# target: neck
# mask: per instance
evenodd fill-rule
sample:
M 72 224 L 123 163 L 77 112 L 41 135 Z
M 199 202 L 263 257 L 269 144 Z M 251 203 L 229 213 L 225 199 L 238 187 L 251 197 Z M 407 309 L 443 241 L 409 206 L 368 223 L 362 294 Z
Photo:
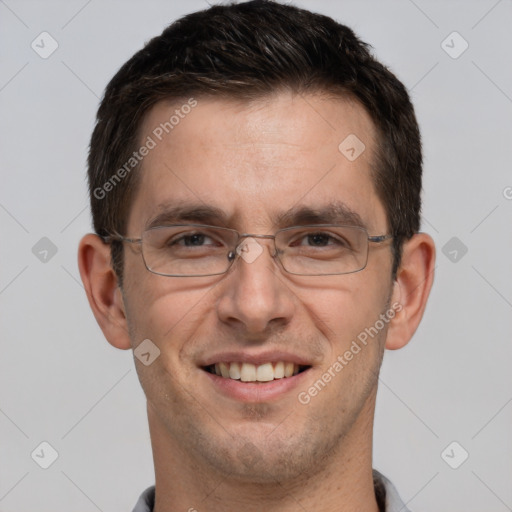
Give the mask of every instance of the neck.
M 346 512 L 378 512 L 373 483 L 372 466 L 372 437 L 375 396 L 371 395 L 349 433 L 341 439 L 329 455 L 317 463 L 310 471 L 290 480 L 262 484 L 234 479 L 192 456 L 182 444 L 175 441 L 148 403 L 148 415 L 152 444 L 156 479 L 155 512 L 195 511 L 224 512 L 233 512 L 241 509 L 245 512 L 257 512 L 263 509 L 269 512 L 294 512 L 298 509 L 313 511 L 332 512 L 342 510 Z

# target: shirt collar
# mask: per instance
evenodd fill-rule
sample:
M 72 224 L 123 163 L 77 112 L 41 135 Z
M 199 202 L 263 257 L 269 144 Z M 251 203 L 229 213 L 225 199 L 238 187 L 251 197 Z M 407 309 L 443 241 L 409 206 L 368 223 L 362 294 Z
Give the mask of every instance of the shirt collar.
M 396 489 L 391 482 L 386 477 L 376 470 L 373 470 L 373 478 L 376 497 L 380 512 L 410 512 L 401 499 Z M 144 491 L 137 502 L 132 512 L 153 512 L 155 497 L 155 486 L 151 486 Z

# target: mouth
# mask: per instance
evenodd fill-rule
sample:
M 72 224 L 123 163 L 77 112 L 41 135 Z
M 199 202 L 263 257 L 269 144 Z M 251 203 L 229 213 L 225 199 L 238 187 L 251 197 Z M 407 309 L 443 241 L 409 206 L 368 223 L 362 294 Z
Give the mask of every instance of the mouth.
M 273 381 L 289 378 L 298 375 L 312 367 L 308 365 L 301 365 L 291 362 L 286 361 L 268 362 L 261 364 L 254 364 L 246 362 L 220 362 L 203 367 L 203 370 L 211 374 L 216 375 L 225 379 L 251 383 L 267 383 Z

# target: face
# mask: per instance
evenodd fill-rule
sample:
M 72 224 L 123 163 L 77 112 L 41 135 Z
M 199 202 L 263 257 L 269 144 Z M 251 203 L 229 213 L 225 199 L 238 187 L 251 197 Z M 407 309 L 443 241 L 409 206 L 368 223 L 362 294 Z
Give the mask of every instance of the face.
M 148 367 L 136 360 L 137 370 L 148 401 L 149 420 L 175 450 L 221 473 L 253 481 L 280 480 L 314 470 L 318 462 L 343 451 L 344 441 L 370 435 L 377 376 L 381 361 L 386 331 L 385 326 L 356 352 L 353 343 L 364 330 L 373 327 L 390 306 L 392 256 L 389 242 L 370 245 L 367 267 L 358 273 L 331 276 L 299 276 L 285 273 L 273 257 L 273 240 L 256 238 L 258 253 L 255 258 L 237 258 L 227 274 L 207 277 L 165 277 L 148 272 L 136 247 L 126 244 L 123 297 L 133 348 L 148 338 L 160 349 L 160 355 Z M 371 119 L 359 105 L 351 101 L 281 93 L 250 104 L 197 98 L 197 104 L 144 158 L 140 183 L 130 214 L 127 235 L 136 238 L 158 218 L 158 224 L 196 223 L 228 227 L 243 233 L 272 235 L 281 228 L 312 223 L 347 223 L 357 217 L 372 236 L 388 233 L 385 211 L 376 195 L 370 173 L 375 136 Z M 142 132 L 143 141 L 180 106 L 159 102 L 146 117 Z M 350 148 L 343 153 L 338 145 L 353 133 L 366 145 L 362 154 L 354 160 Z M 226 376 L 215 375 L 214 364 L 220 364 Z M 255 374 L 260 378 L 266 382 L 250 382 Z M 297 374 L 282 377 L 282 370 Z M 237 364 L 244 376 L 237 375 Z

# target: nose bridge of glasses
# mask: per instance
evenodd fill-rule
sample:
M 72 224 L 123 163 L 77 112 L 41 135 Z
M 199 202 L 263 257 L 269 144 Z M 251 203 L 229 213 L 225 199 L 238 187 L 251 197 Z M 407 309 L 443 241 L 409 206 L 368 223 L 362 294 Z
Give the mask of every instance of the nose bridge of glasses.
M 274 242 L 268 247 L 271 257 L 276 257 L 275 235 L 270 235 L 246 233 L 241 233 L 238 237 L 237 243 L 235 249 L 231 254 L 240 256 L 245 262 L 251 263 L 254 261 L 263 253 L 264 249 L 257 239 L 261 240 L 266 239 L 271 240 Z

